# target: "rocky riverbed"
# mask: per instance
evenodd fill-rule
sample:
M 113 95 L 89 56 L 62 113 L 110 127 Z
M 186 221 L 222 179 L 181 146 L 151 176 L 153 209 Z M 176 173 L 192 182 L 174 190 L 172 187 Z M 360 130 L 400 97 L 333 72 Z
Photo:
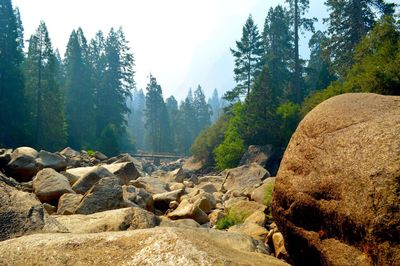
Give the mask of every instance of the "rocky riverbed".
M 0 149 L 0 265 L 268 265 L 397 265 L 400 260 L 400 207 L 400 98 L 365 94 L 350 94 L 332 98 L 314 109 L 302 122 L 291 140 L 276 177 L 271 177 L 264 164 L 269 154 L 247 154 L 242 166 L 211 175 L 200 174 L 188 158 L 156 166 L 145 160 L 138 160 L 125 153 L 111 159 L 99 152 L 76 151 L 70 148 L 54 153 L 23 147 L 12 149 Z M 259 152 L 268 149 L 251 147 L 249 153 Z M 268 206 L 271 199 L 272 211 Z

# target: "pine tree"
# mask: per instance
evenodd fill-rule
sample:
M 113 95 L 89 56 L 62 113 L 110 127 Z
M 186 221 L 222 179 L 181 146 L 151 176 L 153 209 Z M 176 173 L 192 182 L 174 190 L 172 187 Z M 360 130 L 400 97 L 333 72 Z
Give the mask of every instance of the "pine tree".
M 326 54 L 332 61 L 332 70 L 342 78 L 344 77 L 347 71 L 353 63 L 353 56 L 356 46 L 361 40 L 374 26 L 377 20 L 377 15 L 381 14 L 388 15 L 393 15 L 395 4 L 387 2 L 383 0 L 326 0 L 325 4 L 326 4 L 330 13 L 328 18 L 324 20 L 328 27 L 327 32 L 329 39 L 326 46 Z
M 308 95 L 314 91 L 317 90 L 325 89 L 331 82 L 335 80 L 335 76 L 330 73 L 329 68 L 330 63 L 326 57 L 323 57 L 322 51 L 324 43 L 326 43 L 328 39 L 322 31 L 317 31 L 309 40 L 310 55 L 310 59 L 307 66 L 306 70 L 307 74 L 305 78 L 305 82 L 306 88 L 305 95 Z
M 146 136 L 148 145 L 152 152 L 162 152 L 169 151 L 171 147 L 170 142 L 170 135 L 169 122 L 167 110 L 163 99 L 161 86 L 157 82 L 156 78 L 150 74 L 150 79 L 149 83 L 146 88 L 147 91 L 146 96 L 145 121 Z
M 190 89 L 187 96 L 184 101 L 180 103 L 179 111 L 176 126 L 179 129 L 176 136 L 177 142 L 177 147 L 180 154 L 188 155 L 190 152 L 190 148 L 196 136 L 196 129 L 198 128 L 195 108 L 194 107 L 194 101 L 193 97 L 192 90 Z
M 264 62 L 268 67 L 268 72 L 271 80 L 270 84 L 274 99 L 278 101 L 289 94 L 288 89 L 290 87 L 293 67 L 294 63 L 293 51 L 294 51 L 293 37 L 290 30 L 290 17 L 288 11 L 283 6 L 279 5 L 276 7 L 270 9 L 265 20 L 263 35 L 265 54 Z
M 118 134 L 124 133 L 127 122 L 126 115 L 130 112 L 126 104 L 126 99 L 132 96 L 131 94 L 132 90 L 135 86 L 133 69 L 134 63 L 133 55 L 129 50 L 121 28 L 117 31 L 111 29 L 105 42 L 101 38 L 101 34 L 96 35 L 97 41 L 92 42 L 91 53 L 92 59 L 94 54 L 99 56 L 95 62 L 93 69 L 95 73 L 94 76 L 99 80 L 95 80 L 96 94 L 95 100 L 96 108 L 96 126 L 97 134 L 100 134 L 109 124 L 114 125 Z
M 222 114 L 220 100 L 217 89 L 214 89 L 212 96 L 208 101 L 209 106 L 211 106 L 212 111 L 211 122 L 214 123 Z
M 235 58 L 235 69 L 234 67 L 235 79 L 237 86 L 231 91 L 229 91 L 224 95 L 227 100 L 233 101 L 243 95 L 249 95 L 254 79 L 262 69 L 262 65 L 263 49 L 262 40 L 257 27 L 254 22 L 251 15 L 250 15 L 244 26 L 241 40 L 236 42 L 236 50 L 232 49 L 230 50 Z
M 205 96 L 200 85 L 199 85 L 197 89 L 194 92 L 193 106 L 195 111 L 195 114 L 197 122 L 197 127 L 195 133 L 195 138 L 200 132 L 200 131 L 211 124 L 211 107 L 206 103 Z
M 71 33 L 69 41 L 67 46 L 64 63 L 66 79 L 65 89 L 66 93 L 66 107 L 68 127 L 68 145 L 76 149 L 81 149 L 93 142 L 95 125 L 93 93 L 89 77 L 90 77 L 90 71 L 88 57 L 88 49 L 87 42 L 81 29 L 78 29 L 77 33 L 75 30 Z
M 177 123 L 179 113 L 178 104 L 174 96 L 170 96 L 170 97 L 166 99 L 166 107 L 168 114 L 170 128 L 171 136 L 171 147 L 173 151 L 176 151 L 177 147 L 177 131 L 181 129 L 176 126 L 176 122 Z
M 291 23 L 293 28 L 294 38 L 294 64 L 295 62 L 294 71 L 294 90 L 293 97 L 296 102 L 301 102 L 303 94 L 302 89 L 302 69 L 301 65 L 302 65 L 299 54 L 299 32 L 302 30 L 310 31 L 314 31 L 313 21 L 317 19 L 309 19 L 304 17 L 309 8 L 309 0 L 286 0 L 287 3 L 289 3 L 291 18 Z
M 14 147 L 23 144 L 24 134 L 23 130 L 26 118 L 24 110 L 25 106 L 24 101 L 24 82 L 22 73 L 20 68 L 23 60 L 23 56 L 22 52 L 23 46 L 23 30 L 18 10 L 13 10 L 11 0 L 0 0 L 0 104 L 1 108 L 0 117 L 0 146 Z
M 56 150 L 65 146 L 67 134 L 64 113 L 64 98 L 60 87 L 57 80 L 58 72 L 59 72 L 57 59 L 53 50 L 45 22 L 41 22 L 35 34 L 30 37 L 28 53 L 24 67 L 26 80 L 25 89 L 29 102 L 31 121 L 31 127 L 33 134 L 33 142 L 37 148 L 52 150 Z
M 134 89 L 133 98 L 130 102 L 130 106 L 129 108 L 131 111 L 129 115 L 128 124 L 129 129 L 132 133 L 136 142 L 137 149 L 144 150 L 146 149 L 145 142 L 144 138 L 145 132 L 144 124 L 145 96 L 142 89 L 140 90 Z

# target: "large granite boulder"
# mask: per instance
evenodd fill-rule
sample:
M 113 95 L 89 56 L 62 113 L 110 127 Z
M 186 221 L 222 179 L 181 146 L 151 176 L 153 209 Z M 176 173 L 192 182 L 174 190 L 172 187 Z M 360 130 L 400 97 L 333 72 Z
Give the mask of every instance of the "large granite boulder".
M 297 265 L 397 265 L 400 260 L 400 139 L 400 97 L 386 96 L 371 94 L 346 94 L 331 98 L 319 105 L 306 116 L 297 129 L 290 142 L 286 151 L 277 176 L 272 202 L 272 212 L 279 229 L 283 233 L 290 257 Z
M 68 193 L 74 193 L 67 178 L 63 175 L 50 168 L 46 168 L 38 172 L 33 181 L 33 186 L 34 192 L 39 199 L 43 202 L 51 203 L 58 202 L 58 200 L 63 194 Z
M 79 205 L 83 197 L 83 195 L 74 193 L 66 193 L 61 196 L 58 202 L 57 214 L 66 215 L 70 215 L 75 213 L 75 211 Z
M 93 265 L 174 265 L 178 266 L 197 265 L 207 266 L 212 265 L 268 265 L 272 266 L 287 265 L 286 263 L 266 254 L 261 253 L 262 248 L 251 238 L 242 234 L 211 230 L 192 228 L 156 227 L 156 228 L 119 232 L 110 232 L 87 234 L 46 234 L 27 236 L 16 239 L 0 242 L 0 265 L 80 265 L 84 264 Z
M 44 167 L 36 161 L 36 157 L 38 156 L 38 152 L 34 149 L 29 147 L 20 147 L 16 149 L 11 153 L 11 159 L 8 163 L 6 167 L 7 176 L 8 175 L 14 178 L 20 182 L 26 182 L 31 180 L 33 176 L 34 176 Z
M 41 203 L 37 199 L 34 194 L 20 191 L 13 187 L 9 186 L 2 182 L 0 182 L 0 241 L 28 234 L 43 232 L 65 232 L 65 229 L 60 224 L 50 217 L 48 216 Z M 3 264 L 0 259 L 0 265 L 4 265 Z M 0 258 L 2 253 L 0 251 Z
M 36 160 L 36 161 L 44 167 L 42 168 L 51 168 L 57 171 L 63 171 L 65 170 L 67 166 L 67 162 L 64 157 L 56 153 L 52 153 L 42 150 L 38 153 L 38 156 Z
M 270 175 L 266 169 L 255 163 L 251 163 L 253 164 L 246 165 L 231 169 L 226 170 L 221 174 L 224 178 L 224 183 L 223 181 L 222 188 L 226 191 L 236 191 L 246 195 L 250 195 L 253 190 L 262 183 L 264 179 L 270 176 Z
M 136 168 L 134 163 L 132 162 L 123 162 L 121 163 L 115 163 L 107 165 L 102 165 L 102 166 L 116 176 L 120 178 L 123 185 L 128 185 L 131 180 L 135 180 L 139 177 L 141 176 L 141 175 Z
M 116 177 L 104 177 L 97 183 L 86 193 L 75 211 L 76 214 L 93 214 L 93 213 L 125 207 L 123 199 L 123 193 L 120 179 Z
M 146 190 L 148 192 L 152 194 L 159 194 L 164 193 L 169 191 L 168 186 L 166 183 L 156 178 L 147 176 L 145 177 L 139 177 L 139 178 L 135 180 L 130 182 L 130 184 L 138 188 L 142 188 Z
M 154 210 L 154 200 L 152 195 L 142 188 L 137 188 L 131 185 L 129 186 L 122 186 L 123 192 L 123 197 L 124 201 L 129 201 L 148 211 L 153 212 Z
M 114 177 L 114 176 L 110 171 L 105 168 L 100 166 L 95 166 L 97 167 L 85 167 L 80 169 L 78 168 L 74 170 L 72 169 L 68 171 L 67 172 L 67 173 L 78 176 L 81 175 L 77 181 L 73 184 L 72 188 L 76 193 L 81 194 L 85 194 L 94 185 L 100 180 L 104 177 Z
M 62 225 L 71 233 L 95 233 L 109 231 L 119 231 L 140 229 L 151 228 L 156 226 L 160 223 L 155 215 L 147 211 L 137 207 L 133 207 L 127 208 L 106 211 L 88 215 L 78 215 L 80 214 L 69 215 L 51 216 Z

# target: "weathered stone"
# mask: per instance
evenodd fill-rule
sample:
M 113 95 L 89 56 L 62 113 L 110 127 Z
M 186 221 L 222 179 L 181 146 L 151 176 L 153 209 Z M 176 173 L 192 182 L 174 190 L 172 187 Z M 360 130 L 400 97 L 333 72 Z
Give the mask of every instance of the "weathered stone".
M 57 209 L 56 207 L 47 203 L 43 203 L 43 207 L 49 215 L 51 215 L 55 213 L 56 213 Z
M 275 257 L 279 258 L 279 259 L 283 258 L 287 258 L 287 252 L 284 243 L 284 239 L 282 233 L 278 232 L 272 235 L 272 240 L 275 252 Z
M 228 228 L 228 232 L 236 232 L 243 233 L 261 242 L 265 239 L 268 233 L 267 229 L 261 226 L 251 222 L 245 222 L 245 223 L 232 226 Z
M 69 215 L 74 214 L 76 209 L 80 203 L 83 197 L 83 195 L 74 193 L 66 193 L 61 196 L 58 203 L 57 214 L 65 215 Z
M 120 179 L 115 177 L 104 177 L 89 190 L 81 201 L 75 212 L 77 214 L 88 214 L 125 207 L 123 199 L 123 194 Z
M 105 168 L 100 166 L 95 166 L 97 167 L 92 167 L 88 168 L 86 167 L 79 172 L 70 170 L 66 172 L 73 175 L 84 174 L 73 184 L 72 188 L 76 193 L 80 194 L 84 194 L 94 185 L 100 180 L 104 177 L 114 177 L 114 175 L 109 171 Z
M 12 149 L 0 149 L 0 168 L 2 168 L 8 164 L 11 160 L 11 155 L 13 151 Z
M 55 220 L 48 216 L 43 206 L 36 198 L 33 194 L 20 191 L 12 187 L 0 182 L 0 241 L 28 234 L 40 232 L 64 232 L 63 228 Z M 0 252 L 0 265 L 5 264 L 1 262 L 2 252 Z
M 400 215 L 399 207 L 400 197 L 400 137 L 400 97 L 383 96 L 372 94 L 346 94 L 331 98 L 319 105 L 304 118 L 294 134 L 287 148 L 276 179 L 272 203 L 272 212 L 279 229 L 283 234 L 290 257 L 297 265 L 314 264 L 337 265 L 361 265 L 358 256 L 364 252 L 375 265 L 396 265 L 400 260 L 400 245 L 399 241 Z
M 129 186 L 123 186 L 123 200 L 132 202 L 142 208 L 147 210 L 151 212 L 154 212 L 154 203 L 153 196 L 145 190 L 142 188 L 137 188 L 131 185 Z
M 155 215 L 147 211 L 137 207 L 127 208 L 114 210 L 110 210 L 88 215 L 81 215 L 77 214 L 65 216 L 52 216 L 71 233 L 77 233 L 81 234 L 88 233 L 95 233 L 109 231 L 119 231 L 150 228 L 158 226 L 158 220 Z
M 130 184 L 138 188 L 142 188 L 146 190 L 148 192 L 152 194 L 159 194 L 164 193 L 169 191 L 168 188 L 167 184 L 163 182 L 156 178 L 145 176 L 147 177 L 139 177 L 139 178 L 135 180 L 130 182 Z
M 186 176 L 182 168 L 179 168 L 175 170 L 170 172 L 160 170 L 153 173 L 152 172 L 152 176 L 157 178 L 166 183 L 173 183 L 171 182 L 181 183 L 183 182 Z
M 224 177 L 224 181 L 222 186 L 225 191 L 231 190 L 235 190 L 241 193 L 246 195 L 250 195 L 255 188 L 255 187 L 260 185 L 264 179 L 270 176 L 267 170 L 257 164 L 253 163 L 251 164 L 242 166 L 232 169 L 225 170 L 222 175 Z
M 251 199 L 261 204 L 265 204 L 265 202 L 267 190 L 271 190 L 267 192 L 271 192 L 271 199 L 272 197 L 272 192 L 275 182 L 276 178 L 274 177 L 270 177 L 266 179 L 265 179 L 262 185 L 254 190 L 251 194 Z
M 96 151 L 94 155 L 95 158 L 101 161 L 104 161 L 108 159 L 108 157 L 104 154 L 98 151 Z
M 139 177 L 140 177 L 140 175 L 133 162 L 126 162 L 122 163 L 116 163 L 108 165 L 104 165 L 102 166 L 113 174 L 121 179 L 121 183 L 124 185 L 128 185 L 130 181 L 135 180 Z
M 161 216 L 159 227 L 169 227 L 188 228 L 200 228 L 200 224 L 196 222 L 196 221 L 192 219 L 188 219 L 172 220 L 164 216 Z
M 179 201 L 180 198 L 184 191 L 183 189 L 179 189 L 181 190 L 170 191 L 172 192 L 167 192 L 159 194 L 154 194 L 153 197 L 154 202 L 154 206 L 156 209 L 164 211 L 168 209 L 169 207 L 170 202 L 175 201 Z
M 40 169 L 42 169 L 42 165 L 37 162 L 36 159 L 38 152 L 32 148 L 26 147 L 21 147 L 14 150 L 11 155 L 11 161 L 7 164 L 6 169 L 7 174 L 15 179 L 20 182 L 26 182 L 31 180 L 33 176 L 35 176 Z
M 224 217 L 225 217 L 225 214 L 223 210 L 217 209 L 215 210 L 214 210 L 208 215 L 210 224 L 212 225 L 210 226 L 213 226 L 220 220 Z
M 265 213 L 266 209 L 266 206 L 253 201 L 249 201 L 241 200 L 234 203 L 228 207 L 227 208 L 238 214 L 242 215 L 244 218 L 248 218 L 251 215 L 256 212 L 260 212 Z
M 74 193 L 71 187 L 67 178 L 61 174 L 50 168 L 46 168 L 38 172 L 36 176 L 33 180 L 33 186 L 34 192 L 39 199 L 43 202 L 49 202 L 47 203 L 53 202 L 57 203 L 58 199 L 65 193 Z
M 167 214 L 167 217 L 174 220 L 181 219 L 192 219 L 201 224 L 208 223 L 209 219 L 206 213 L 199 208 L 199 207 L 185 199 L 186 200 L 182 200 L 178 207 L 174 211 Z
M 209 182 L 207 183 L 203 183 L 197 186 L 196 187 L 205 191 L 206 192 L 211 194 L 218 191 L 218 190 L 215 185 Z
M 0 242 L 0 265 L 75 265 L 79 264 L 102 265 L 174 265 L 178 266 L 195 265 L 249 265 L 260 266 L 268 265 L 275 266 L 288 264 L 273 257 L 260 253 L 262 249 L 253 239 L 242 234 L 232 233 L 221 231 L 193 228 L 156 227 L 155 228 L 120 232 L 109 232 L 89 234 L 49 234 L 26 236 L 16 239 Z
M 245 219 L 245 223 L 254 223 L 260 226 L 264 227 L 267 219 L 265 218 L 267 218 L 264 212 L 260 211 L 256 211 L 253 213 Z
M 209 193 L 203 192 L 201 192 L 195 196 L 188 199 L 189 201 L 190 202 L 194 204 L 194 206 L 198 207 L 204 212 L 207 214 L 211 212 L 216 206 L 216 201 L 213 195 Z
M 66 169 L 67 165 L 67 161 L 61 156 L 59 154 L 47 152 L 48 151 L 41 150 L 38 155 L 36 161 L 45 168 L 51 168 L 57 171 L 63 171 Z
M 182 183 L 169 183 L 168 185 L 171 191 L 183 189 L 185 189 L 185 185 Z
M 198 178 L 197 186 L 201 185 L 203 183 L 211 183 L 215 185 L 216 187 L 220 187 L 222 184 L 224 180 L 225 179 L 221 176 L 203 176 Z
M 69 147 L 68 147 L 64 149 L 60 152 L 60 156 L 61 155 L 68 158 L 74 157 L 78 157 L 82 155 L 77 151 L 76 151 Z

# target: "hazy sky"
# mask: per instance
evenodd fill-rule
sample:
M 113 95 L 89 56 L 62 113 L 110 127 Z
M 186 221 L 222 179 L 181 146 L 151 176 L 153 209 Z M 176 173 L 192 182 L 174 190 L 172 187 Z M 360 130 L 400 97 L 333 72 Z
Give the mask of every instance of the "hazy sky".
M 91 39 L 97 30 L 103 30 L 106 35 L 110 28 L 122 26 L 135 55 L 136 65 L 136 79 L 138 87 L 145 89 L 150 71 L 156 77 L 163 90 L 165 99 L 172 94 L 180 100 L 185 97 L 189 88 L 195 88 L 199 83 L 209 97 L 215 87 L 221 93 L 234 87 L 233 72 L 234 61 L 228 49 L 235 46 L 235 41 L 241 38 L 242 28 L 249 14 L 252 14 L 261 31 L 267 11 L 270 7 L 284 2 L 284 0 L 130 0 L 16 0 L 12 3 L 20 8 L 26 39 L 35 31 L 41 19 L 45 21 L 54 47 L 59 49 L 63 57 L 71 30 L 82 27 L 87 38 Z M 322 0 L 311 0 L 311 6 L 310 15 L 320 19 L 326 16 L 326 10 Z M 308 57 L 307 41 L 303 40 L 301 52 L 304 57 Z

